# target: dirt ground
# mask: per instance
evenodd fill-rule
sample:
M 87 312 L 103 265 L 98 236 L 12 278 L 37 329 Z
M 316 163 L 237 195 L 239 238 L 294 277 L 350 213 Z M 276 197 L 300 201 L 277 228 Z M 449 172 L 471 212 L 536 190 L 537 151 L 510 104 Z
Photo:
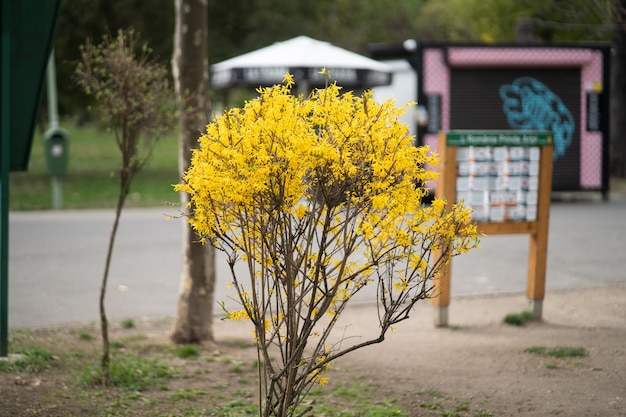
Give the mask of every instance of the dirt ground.
M 398 326 L 383 343 L 357 351 L 337 361 L 328 375 L 332 382 L 324 389 L 331 393 L 338 381 L 357 381 L 374 389 L 366 395 L 395 399 L 410 416 L 484 416 L 567 416 L 576 417 L 591 416 L 614 417 L 626 416 L 626 284 L 606 287 L 570 290 L 548 291 L 543 305 L 543 321 L 529 323 L 521 327 L 504 324 L 502 320 L 506 314 L 520 312 L 528 306 L 524 295 L 502 295 L 453 299 L 449 311 L 450 327 L 437 329 L 433 324 L 434 308 L 427 300 L 418 305 L 410 320 Z M 231 395 L 250 396 L 254 388 L 253 384 L 242 390 L 243 378 L 254 378 L 254 371 L 248 367 L 242 372 L 233 373 L 232 363 L 220 360 L 190 362 L 175 358 L 174 362 L 185 368 L 189 376 L 171 381 L 166 393 L 155 389 L 141 394 L 151 406 L 133 408 L 115 397 L 120 394 L 110 390 L 89 396 L 72 386 L 68 369 L 54 369 L 38 374 L 0 373 L 0 417 L 57 416 L 135 415 L 139 416 L 210 415 L 211 404 L 219 404 L 220 397 L 204 397 L 175 403 L 158 400 L 179 389 L 231 389 Z M 256 351 L 248 344 L 234 341 L 251 340 L 248 324 L 216 320 L 214 328 L 218 346 L 205 346 L 200 354 L 207 357 L 235 358 L 240 363 L 253 363 Z M 353 336 L 365 337 L 371 330 L 376 311 L 370 304 L 350 308 L 343 318 L 346 342 Z M 144 346 L 166 344 L 170 320 L 141 322 L 133 331 L 145 334 Z M 526 352 L 531 347 L 583 347 L 587 353 L 585 357 L 558 358 Z M 60 350 L 68 349 L 77 340 L 76 331 L 56 330 L 54 336 L 69 340 L 57 342 Z M 204 406 L 207 414 L 185 414 L 178 410 L 189 409 L 190 402 Z M 113 329 L 113 339 L 130 331 L 118 327 Z M 97 350 L 99 342 L 93 341 L 93 349 Z
M 528 306 L 525 296 L 519 295 L 479 298 L 453 299 L 450 308 L 450 328 L 434 329 L 432 306 L 422 305 L 415 319 L 399 329 L 381 345 L 364 350 L 346 359 L 346 363 L 382 387 L 401 386 L 417 391 L 434 390 L 452 397 L 463 399 L 492 412 L 494 416 L 594 416 L 613 417 L 626 416 L 626 285 L 603 288 L 549 292 L 544 300 L 543 321 L 518 327 L 502 323 L 503 317 L 509 313 L 522 311 Z M 556 359 L 526 353 L 526 348 L 537 347 L 583 347 L 589 354 L 583 358 Z M 354 320 L 358 320 L 359 314 L 355 311 Z

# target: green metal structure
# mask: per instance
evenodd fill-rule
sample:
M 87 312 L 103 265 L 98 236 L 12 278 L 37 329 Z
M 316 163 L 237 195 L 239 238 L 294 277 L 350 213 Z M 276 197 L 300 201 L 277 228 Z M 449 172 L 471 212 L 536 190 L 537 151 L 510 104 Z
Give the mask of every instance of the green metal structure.
M 8 246 L 9 176 L 11 171 L 27 170 L 33 135 L 45 80 L 45 74 L 53 42 L 57 19 L 61 0 L 2 0 L 1 47 L 0 156 L 0 356 L 8 356 Z

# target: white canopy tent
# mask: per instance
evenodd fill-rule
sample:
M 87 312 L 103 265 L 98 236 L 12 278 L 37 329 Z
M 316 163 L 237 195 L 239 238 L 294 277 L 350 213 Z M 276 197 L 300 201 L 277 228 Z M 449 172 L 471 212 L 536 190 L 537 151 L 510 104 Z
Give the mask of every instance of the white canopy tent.
M 367 88 L 391 84 L 392 68 L 386 64 L 338 47 L 326 42 L 320 41 L 304 36 L 298 37 L 271 45 L 215 64 L 211 66 L 213 88 L 220 90 L 238 87 L 242 88 L 249 87 L 254 88 L 281 83 L 286 73 L 292 73 L 299 92 L 326 85 L 326 78 L 319 72 L 325 67 L 330 73 L 330 81 L 336 81 L 341 86 L 347 88 Z

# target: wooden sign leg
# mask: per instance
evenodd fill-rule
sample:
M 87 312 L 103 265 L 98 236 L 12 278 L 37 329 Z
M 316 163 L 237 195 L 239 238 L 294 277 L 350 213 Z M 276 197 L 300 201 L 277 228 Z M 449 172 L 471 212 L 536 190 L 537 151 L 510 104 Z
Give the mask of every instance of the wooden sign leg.
M 435 306 L 435 317 L 434 324 L 438 327 L 448 327 L 448 308 L 450 303 L 451 285 L 451 259 L 446 265 L 442 267 L 440 277 L 433 281 L 434 285 L 433 292 L 433 303 Z
M 528 276 L 527 295 L 529 302 L 529 307 L 535 319 L 542 320 L 542 307 L 545 294 L 545 289 L 547 257 L 547 229 L 544 234 L 542 231 L 530 235 L 529 254 L 529 265 Z
M 552 174 L 553 146 L 544 146 L 541 150 L 539 181 L 539 189 L 537 213 L 537 227 L 530 235 L 528 272 L 527 293 L 530 308 L 534 318 L 540 320 L 542 317 L 542 307 L 545 294 L 548 242 L 548 236 L 551 192 Z
M 440 176 L 436 187 L 436 198 L 441 199 L 446 199 L 446 210 L 451 210 L 452 206 L 456 201 L 456 180 L 457 174 L 456 159 L 457 151 L 456 147 L 448 147 L 446 144 L 446 136 L 443 132 L 438 135 L 438 151 L 441 163 L 441 167 Z M 451 266 L 452 260 L 450 259 L 447 264 L 442 267 L 440 273 L 440 277 L 434 281 L 433 296 L 433 302 L 435 306 L 435 318 L 434 322 L 437 327 L 448 327 L 448 307 L 450 303 L 451 291 Z M 440 258 L 442 251 L 438 251 L 436 259 Z

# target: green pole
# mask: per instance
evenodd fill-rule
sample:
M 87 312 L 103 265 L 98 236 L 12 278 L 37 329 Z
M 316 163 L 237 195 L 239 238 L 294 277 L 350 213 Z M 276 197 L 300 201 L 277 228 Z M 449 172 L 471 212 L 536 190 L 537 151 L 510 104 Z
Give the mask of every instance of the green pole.
M 8 21 L 10 15 L 8 1 L 2 0 L 2 29 L 1 52 L 2 56 L 1 95 L 0 152 L 0 357 L 8 357 L 8 239 L 9 179 L 10 167 L 10 131 L 9 127 L 10 119 L 10 80 L 9 75 L 11 54 L 10 50 L 11 42 Z

